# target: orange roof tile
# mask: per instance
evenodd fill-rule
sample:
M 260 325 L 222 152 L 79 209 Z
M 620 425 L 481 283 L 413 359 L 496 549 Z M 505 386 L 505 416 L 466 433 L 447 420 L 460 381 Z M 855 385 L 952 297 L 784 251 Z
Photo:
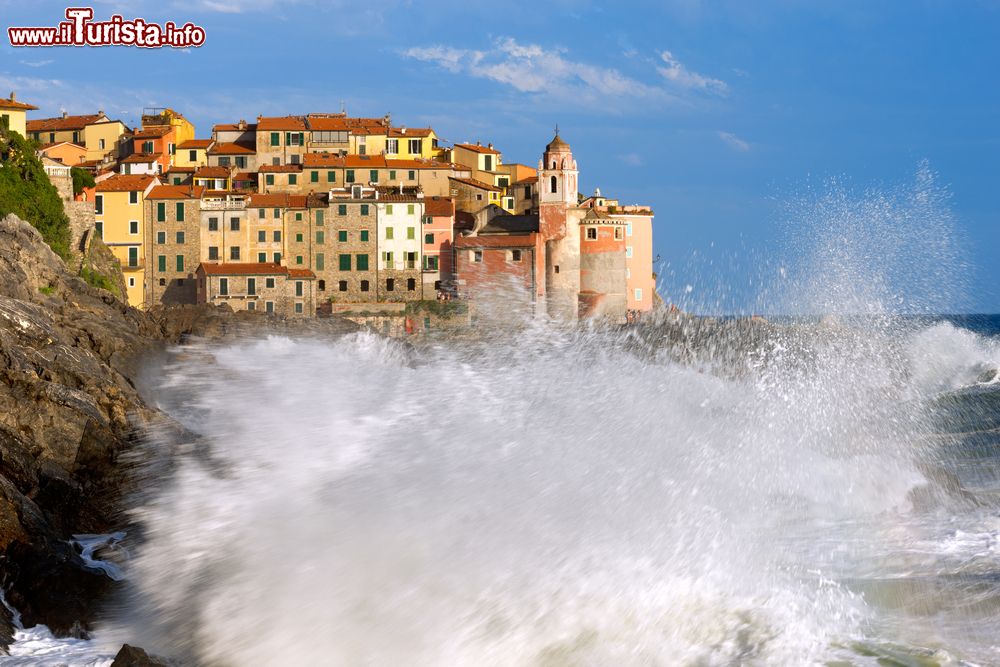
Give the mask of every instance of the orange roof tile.
M 217 124 L 212 127 L 213 132 L 231 132 L 235 131 L 244 132 L 254 132 L 257 128 L 257 124 L 247 123 L 244 128 L 240 128 L 238 123 L 235 124 Z
M 449 180 L 465 184 L 480 189 L 491 191 L 501 191 L 501 188 L 495 186 L 484 182 L 469 178 L 450 177 Z
M 150 164 L 157 161 L 159 155 L 143 153 L 136 153 L 125 158 L 120 162 L 125 163 Z
M 386 165 L 388 168 L 405 169 L 440 169 L 451 170 L 457 168 L 468 172 L 468 167 L 430 159 L 386 159 Z
M 16 95 L 12 92 L 10 98 L 0 98 L 0 108 L 8 109 L 21 110 L 25 111 L 30 110 L 37 110 L 38 107 L 28 104 L 16 100 Z
M 208 154 L 213 155 L 243 155 L 256 153 L 256 147 L 251 145 L 235 142 L 217 142 L 209 149 Z
M 483 154 L 500 154 L 500 152 L 492 147 L 475 144 L 456 143 L 454 148 L 461 148 Z
M 388 136 L 395 138 L 418 138 L 427 137 L 434 133 L 431 128 L 390 128 Z
M 258 173 L 297 173 L 302 171 L 302 164 L 285 164 L 283 165 L 261 165 L 258 169 Z
M 96 183 L 96 192 L 120 192 L 143 191 L 157 178 L 151 175 L 124 175 L 118 174 Z
M 200 268 L 208 275 L 287 275 L 288 268 L 275 263 L 201 263 Z
M 336 154 L 330 153 L 307 153 L 303 155 L 303 166 L 307 168 L 311 167 L 315 168 L 330 167 L 343 167 L 345 163 L 344 158 Z
M 91 114 L 89 115 L 82 115 L 40 119 L 32 119 L 27 121 L 25 129 L 29 132 L 60 131 L 81 130 L 88 125 L 93 123 L 103 116 L 99 114 Z
M 214 140 L 210 139 L 193 139 L 184 142 L 176 147 L 179 149 L 183 149 L 188 150 L 192 149 L 207 148 L 212 145 Z
M 426 197 L 424 201 L 425 205 L 425 214 L 429 216 L 438 217 L 450 217 L 454 216 L 455 208 L 453 200 L 445 197 L 433 196 L 435 197 Z
M 307 195 L 293 195 L 286 193 L 254 193 L 249 196 L 249 204 L 251 207 L 264 208 L 306 208 L 307 204 Z
M 314 273 L 310 270 L 306 269 L 302 269 L 288 268 L 288 274 L 289 278 L 300 279 L 315 279 L 316 277 Z
M 386 168 L 386 160 L 383 156 L 365 155 L 349 155 L 344 158 L 344 166 L 348 168 Z
M 200 199 L 205 190 L 203 186 L 177 185 L 160 185 L 153 188 L 146 198 L 147 200 L 158 199 Z
M 305 119 L 301 116 L 287 116 L 283 117 L 258 117 L 257 131 L 302 131 L 306 130 Z
M 533 247 L 536 243 L 537 232 L 531 232 L 524 234 L 512 234 L 481 236 L 460 236 L 454 240 L 453 247 L 458 248 L 476 248 L 478 247 L 489 248 L 522 247 Z
M 155 127 L 144 128 L 136 131 L 132 136 L 133 139 L 137 139 L 160 138 L 175 131 L 173 126 L 153 126 Z
M 230 175 L 230 170 L 228 167 L 216 166 L 204 166 L 197 169 L 194 174 L 194 178 L 228 178 Z

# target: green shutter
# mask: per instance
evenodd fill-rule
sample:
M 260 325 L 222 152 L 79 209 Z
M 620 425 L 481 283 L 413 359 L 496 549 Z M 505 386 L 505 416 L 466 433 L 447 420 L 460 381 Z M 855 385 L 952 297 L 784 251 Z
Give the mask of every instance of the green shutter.
M 320 271 L 324 270 L 325 266 L 324 255 L 323 253 L 317 253 L 315 257 L 315 269 Z
M 176 204 L 176 221 L 180 222 L 184 221 L 184 205 L 181 201 Z
M 166 259 L 167 259 L 165 255 L 161 255 L 157 257 L 158 263 L 158 272 L 166 272 Z
M 391 181 L 395 181 L 396 179 L 396 171 L 394 170 L 390 170 L 389 173 L 389 180 Z
M 266 253 L 264 252 L 259 252 L 258 255 L 258 263 L 265 263 L 266 261 Z
M 274 175 L 272 174 L 267 174 L 265 177 L 266 185 L 274 185 Z
M 367 216 L 369 213 L 369 205 L 367 204 L 362 204 L 360 207 L 360 211 L 361 215 Z
M 368 254 L 360 254 L 356 256 L 356 266 L 357 270 L 362 271 L 367 271 L 369 267 L 368 262 Z
M 336 172 L 334 171 L 328 171 L 327 174 L 327 181 L 330 182 L 335 182 L 335 178 Z
M 314 170 L 311 173 L 310 179 L 312 183 L 317 183 L 319 180 L 319 172 Z
M 271 132 L 270 137 L 270 146 L 280 146 L 280 134 L 277 132 Z
M 157 222 L 165 222 L 165 202 L 157 202 Z
M 415 238 L 415 228 L 413 227 L 408 227 L 407 230 L 407 239 L 410 240 L 414 240 Z
M 295 285 L 296 289 L 296 296 L 299 297 L 303 296 L 303 284 L 301 281 L 297 281 Z M 301 307 L 301 304 L 296 304 L 297 307 Z M 301 312 L 299 309 L 297 312 Z
M 325 240 L 325 235 L 323 231 L 317 229 L 316 234 L 316 243 L 319 244 L 324 244 Z
M 355 172 L 352 168 L 346 171 L 345 181 L 348 183 L 353 183 L 355 180 Z
M 339 230 L 338 233 L 338 241 L 341 242 L 347 242 L 348 238 L 348 232 L 345 230 Z
M 288 181 L 289 185 L 296 185 L 297 183 L 297 175 L 293 174 L 289 174 Z
M 390 227 L 387 227 L 385 231 L 385 239 L 388 240 L 393 240 L 394 238 L 394 228 Z
M 179 273 L 184 271 L 184 255 L 176 255 L 176 269 Z
M 374 182 L 378 182 L 378 171 L 376 170 L 370 170 L 370 181 Z
M 285 135 L 285 145 L 287 146 L 291 144 L 291 132 L 286 132 Z
M 360 233 L 360 240 L 363 242 L 368 242 L 369 240 L 369 234 L 368 230 L 362 230 Z
M 280 208 L 276 208 L 274 209 L 273 210 L 273 218 L 275 219 L 279 219 L 280 217 Z
M 316 225 L 321 227 L 324 223 L 324 210 L 316 210 Z
M 297 243 L 298 241 L 299 243 L 303 242 L 303 234 L 301 233 L 297 233 L 295 238 Z
M 347 214 L 347 205 L 343 204 L 339 204 L 341 205 L 338 205 L 338 215 L 342 216 L 346 216 Z
M 299 255 L 297 256 L 296 257 L 296 264 L 299 265 L 303 264 L 303 256 Z
M 425 234 L 425 238 L 424 240 L 425 244 L 433 244 L 434 242 L 434 234 L 432 233 L 427 233 L 429 234 Z
M 351 267 L 351 255 L 347 254 L 339 254 L 339 271 L 350 271 Z

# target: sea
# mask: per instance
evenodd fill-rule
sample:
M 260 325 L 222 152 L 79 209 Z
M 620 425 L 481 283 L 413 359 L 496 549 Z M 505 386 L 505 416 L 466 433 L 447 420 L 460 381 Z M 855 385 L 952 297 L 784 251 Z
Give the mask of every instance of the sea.
M 953 221 L 922 172 L 914 185 L 894 192 L 825 193 L 795 234 L 794 255 L 804 260 L 773 272 L 775 304 L 799 304 L 809 317 L 724 322 L 695 349 L 677 349 L 678 315 L 621 329 L 559 326 L 537 318 L 510 318 L 502 308 L 484 311 L 475 336 L 393 340 L 368 331 L 331 339 L 270 336 L 219 344 L 194 341 L 159 361 L 144 386 L 148 399 L 179 424 L 145 424 L 137 472 L 143 479 L 117 535 L 78 538 L 87 559 L 111 552 L 123 590 L 89 639 L 55 639 L 42 627 L 19 630 L 6 665 L 108 665 L 124 640 L 185 664 L 227 665 L 600 666 L 905 666 L 1000 665 L 1000 315 L 932 315 L 955 301 L 965 269 L 949 249 Z

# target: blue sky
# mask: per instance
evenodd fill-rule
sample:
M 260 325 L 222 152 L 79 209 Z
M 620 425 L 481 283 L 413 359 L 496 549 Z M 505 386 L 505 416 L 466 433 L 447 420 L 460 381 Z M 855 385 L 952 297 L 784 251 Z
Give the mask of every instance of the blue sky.
M 771 2 L 684 0 L 621 4 L 558 0 L 543 3 L 271 1 L 265 0 L 94 2 L 98 19 L 119 11 L 127 18 L 198 23 L 207 29 L 206 46 L 186 51 L 125 49 L 12 49 L 4 39 L 0 54 L 0 91 L 13 89 L 47 113 L 85 113 L 97 107 L 132 124 L 144 105 L 169 105 L 186 114 L 206 137 L 213 123 L 272 114 L 346 110 L 355 115 L 391 114 L 398 125 L 433 126 L 444 140 L 494 142 L 508 161 L 535 163 L 556 122 L 578 158 L 584 192 L 597 188 L 628 203 L 648 203 L 656 210 L 655 236 L 665 298 L 702 311 L 752 311 L 775 306 L 757 298 L 762 285 L 769 294 L 807 242 L 838 219 L 801 204 L 835 179 L 857 200 L 866 189 L 903 190 L 925 159 L 952 197 L 948 205 L 962 250 L 940 291 L 950 299 L 941 308 L 1000 312 L 1000 203 L 997 198 L 1000 101 L 1000 3 L 996 1 L 775 0 Z M 55 25 L 65 4 L 0 1 L 5 25 Z M 795 218 L 803 210 L 811 211 L 809 221 Z

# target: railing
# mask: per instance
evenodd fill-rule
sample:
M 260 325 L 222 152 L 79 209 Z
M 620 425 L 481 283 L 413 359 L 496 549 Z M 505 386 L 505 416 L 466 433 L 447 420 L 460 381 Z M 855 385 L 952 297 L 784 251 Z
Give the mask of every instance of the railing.
M 246 207 L 246 202 L 242 201 L 224 200 L 226 201 L 210 200 L 203 200 L 201 203 L 202 210 L 244 210 Z

